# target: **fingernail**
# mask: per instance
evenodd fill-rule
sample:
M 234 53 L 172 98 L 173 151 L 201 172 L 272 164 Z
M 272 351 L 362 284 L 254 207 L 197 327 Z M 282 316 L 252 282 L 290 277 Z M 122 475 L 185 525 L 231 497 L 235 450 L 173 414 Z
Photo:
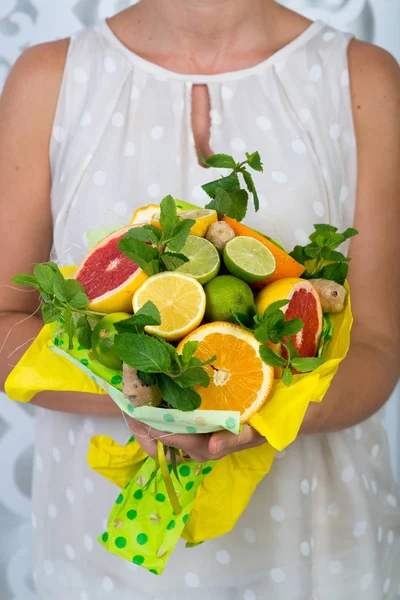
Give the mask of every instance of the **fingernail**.
M 218 453 L 224 450 L 227 446 L 227 444 L 225 440 L 218 440 L 213 444 L 213 448 L 212 452 L 214 453 Z

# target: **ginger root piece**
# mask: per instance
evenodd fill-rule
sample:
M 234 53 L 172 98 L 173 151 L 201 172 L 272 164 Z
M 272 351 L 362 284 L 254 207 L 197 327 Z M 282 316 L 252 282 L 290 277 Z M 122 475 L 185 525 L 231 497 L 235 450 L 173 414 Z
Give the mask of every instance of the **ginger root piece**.
M 310 281 L 317 292 L 320 298 L 322 309 L 323 312 L 334 313 L 338 313 L 344 310 L 344 306 L 347 293 L 346 289 L 341 285 L 333 281 L 324 279 L 311 279 Z
M 222 221 L 218 221 L 218 222 L 211 224 L 207 231 L 206 238 L 209 241 L 214 245 L 220 254 L 223 252 L 224 248 L 228 241 L 235 237 L 235 233 L 229 224 Z
M 157 387 L 153 386 L 147 386 L 138 378 L 137 370 L 124 363 L 123 364 L 123 395 L 128 398 L 134 407 L 151 406 L 159 406 L 162 399 L 161 394 Z

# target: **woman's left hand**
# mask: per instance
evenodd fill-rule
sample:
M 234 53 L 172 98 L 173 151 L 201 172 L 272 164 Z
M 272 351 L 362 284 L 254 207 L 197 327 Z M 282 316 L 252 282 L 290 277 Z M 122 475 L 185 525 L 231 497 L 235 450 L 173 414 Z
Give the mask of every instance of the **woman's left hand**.
M 137 441 L 149 456 L 155 458 L 157 453 L 157 442 L 160 441 L 165 445 L 173 447 L 182 450 L 183 454 L 191 458 L 197 462 L 203 462 L 220 459 L 231 453 L 261 445 L 266 442 L 265 438 L 249 425 L 245 424 L 240 434 L 236 435 L 228 431 L 221 431 L 211 434 L 169 434 L 150 427 L 134 419 L 129 419 L 130 428 Z

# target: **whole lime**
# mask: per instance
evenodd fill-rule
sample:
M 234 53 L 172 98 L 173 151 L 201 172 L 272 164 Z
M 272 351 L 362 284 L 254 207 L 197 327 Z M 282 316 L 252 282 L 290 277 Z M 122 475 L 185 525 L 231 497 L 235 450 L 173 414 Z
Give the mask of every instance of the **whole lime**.
M 123 312 L 117 312 L 106 315 L 98 322 L 93 331 L 91 341 L 93 354 L 98 361 L 105 366 L 115 370 L 122 370 L 122 362 L 117 355 L 115 351 L 115 337 L 116 331 L 114 327 L 114 323 L 131 317 L 133 315 Z
M 215 278 L 205 285 L 206 305 L 205 317 L 208 322 L 222 321 L 231 322 L 235 321 L 233 314 L 238 313 L 247 314 L 254 303 L 253 292 L 247 283 L 236 277 L 229 275 L 223 275 Z

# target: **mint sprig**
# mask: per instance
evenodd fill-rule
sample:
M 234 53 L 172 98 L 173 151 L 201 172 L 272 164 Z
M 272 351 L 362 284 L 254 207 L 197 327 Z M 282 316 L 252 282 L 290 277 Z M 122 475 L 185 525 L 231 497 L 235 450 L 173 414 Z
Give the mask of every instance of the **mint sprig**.
M 183 351 L 180 356 L 173 345 L 160 338 L 148 335 L 144 330 L 147 325 L 159 325 L 161 321 L 160 315 L 154 304 L 148 301 L 137 313 L 128 319 L 114 324 L 118 334 L 115 337 L 115 349 L 117 354 L 122 361 L 138 371 L 139 378 L 147 385 L 156 385 L 160 390 L 164 400 L 170 407 L 185 411 L 197 409 L 201 403 L 201 399 L 194 387 L 199 385 L 207 388 L 211 379 L 204 367 L 215 360 L 215 356 L 207 361 L 202 361 L 194 355 L 198 347 L 198 342 L 187 342 L 184 346 Z
M 184 219 L 178 216 L 174 199 L 169 195 L 162 200 L 160 207 L 160 221 L 161 231 L 153 225 L 145 225 L 131 228 L 119 242 L 118 248 L 150 276 L 160 272 L 174 270 L 189 260 L 187 257 L 179 252 L 185 244 L 192 227 L 196 222 L 192 219 Z M 168 251 L 165 250 L 168 245 Z
M 217 211 L 220 218 L 223 216 L 228 216 L 239 221 L 243 220 L 247 212 L 249 193 L 253 198 L 255 211 L 259 211 L 259 200 L 252 175 L 247 169 L 247 166 L 256 171 L 263 172 L 263 166 L 258 151 L 251 154 L 246 153 L 246 160 L 241 162 L 236 162 L 234 158 L 226 154 L 215 154 L 206 159 L 204 156 L 201 156 L 202 161 L 207 167 L 224 168 L 233 170 L 229 175 L 210 182 L 203 185 L 202 188 L 212 200 L 206 207 Z M 242 175 L 246 189 L 242 189 L 238 175 Z
M 13 282 L 18 285 L 32 287 L 38 290 L 42 301 L 41 308 L 42 317 L 45 324 L 56 322 L 62 323 L 63 330 L 67 333 L 69 341 L 69 348 L 73 349 L 73 337 L 77 337 L 79 344 L 86 349 L 91 349 L 91 339 L 92 327 L 89 318 L 101 317 L 105 314 L 86 310 L 88 299 L 83 287 L 77 280 L 65 278 L 56 264 L 51 262 L 36 264 L 33 275 L 27 274 L 21 274 L 14 277 Z
M 350 259 L 340 252 L 335 250 L 344 242 L 359 233 L 355 228 L 348 228 L 342 233 L 338 233 L 338 228 L 327 224 L 314 224 L 315 231 L 309 237 L 310 243 L 304 246 L 297 245 L 290 254 L 299 263 L 307 267 L 302 277 L 308 279 L 312 279 L 319 278 L 331 280 L 343 285 L 348 275 L 349 263 Z
M 291 301 L 287 298 L 273 303 L 267 308 L 262 316 L 257 315 L 255 305 L 248 315 L 236 314 L 234 317 L 238 324 L 252 332 L 257 341 L 261 344 L 259 351 L 261 359 L 270 366 L 283 368 L 282 380 L 285 385 L 291 385 L 293 372 L 295 370 L 298 372 L 311 372 L 321 365 L 323 361 L 322 357 L 301 358 L 293 345 L 291 337 L 297 334 L 303 328 L 304 323 L 301 319 L 297 318 L 289 320 L 285 320 L 285 316 L 281 309 Z M 267 345 L 270 341 L 273 344 L 278 344 L 285 349 L 286 358 Z

